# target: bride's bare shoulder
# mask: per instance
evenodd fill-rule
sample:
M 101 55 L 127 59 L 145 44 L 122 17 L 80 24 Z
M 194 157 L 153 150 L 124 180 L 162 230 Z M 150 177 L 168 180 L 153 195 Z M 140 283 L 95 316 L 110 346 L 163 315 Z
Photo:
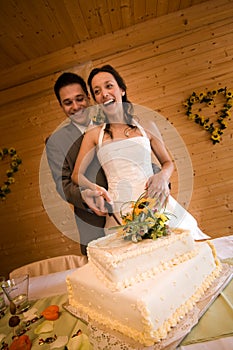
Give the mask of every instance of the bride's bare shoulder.
M 92 139 L 92 140 L 97 141 L 101 130 L 103 126 L 101 125 L 92 125 L 88 126 L 88 127 L 85 132 L 85 138 Z
M 103 126 L 104 125 L 95 125 L 91 124 L 93 125 L 89 125 L 86 130 L 86 133 L 91 133 L 96 134 L 94 133 L 99 133 Z

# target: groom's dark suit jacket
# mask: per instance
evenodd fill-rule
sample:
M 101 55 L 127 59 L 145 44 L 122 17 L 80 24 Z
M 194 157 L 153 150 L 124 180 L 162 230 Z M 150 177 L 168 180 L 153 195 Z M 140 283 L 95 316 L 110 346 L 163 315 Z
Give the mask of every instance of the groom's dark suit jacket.
M 92 212 L 90 210 L 83 201 L 78 186 L 71 181 L 71 176 L 78 153 L 79 152 L 83 136 L 80 130 L 71 122 L 64 126 L 49 137 L 46 143 L 46 149 L 48 162 L 52 173 L 53 178 L 56 184 L 56 189 L 63 199 L 74 205 L 75 216 L 80 236 L 80 243 L 85 246 L 92 240 L 104 236 L 104 232 L 103 228 L 105 224 L 105 217 L 98 216 Z M 89 180 L 103 187 L 107 188 L 107 182 L 103 171 L 96 156 L 95 156 L 88 168 L 85 174 Z M 85 248 L 82 247 L 82 252 L 85 253 Z

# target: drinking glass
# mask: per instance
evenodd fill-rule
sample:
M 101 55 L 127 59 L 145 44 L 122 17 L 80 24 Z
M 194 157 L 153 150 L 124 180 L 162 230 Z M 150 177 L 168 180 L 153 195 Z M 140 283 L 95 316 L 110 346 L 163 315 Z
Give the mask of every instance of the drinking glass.
M 3 282 L 2 284 L 2 288 L 10 303 L 10 304 L 14 306 L 16 311 L 16 314 L 19 314 L 28 309 L 29 309 L 30 305 L 28 299 L 28 291 L 29 279 L 29 275 L 22 275 L 8 280 Z

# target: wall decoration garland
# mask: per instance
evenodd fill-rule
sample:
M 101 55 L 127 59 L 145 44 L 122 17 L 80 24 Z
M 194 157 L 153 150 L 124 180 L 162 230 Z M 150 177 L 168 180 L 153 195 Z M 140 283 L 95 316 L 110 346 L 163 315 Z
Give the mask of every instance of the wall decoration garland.
M 7 195 L 11 192 L 10 185 L 14 183 L 15 182 L 14 173 L 18 171 L 19 167 L 19 166 L 22 162 L 22 161 L 19 157 L 15 149 L 16 148 L 11 147 L 10 149 L 6 148 L 0 149 L 0 160 L 3 160 L 6 156 L 10 156 L 10 167 L 6 172 L 7 179 L 6 180 L 0 188 L 0 198 L 1 200 L 5 200 Z
M 221 139 L 221 135 L 223 134 L 223 130 L 226 129 L 231 116 L 231 112 L 230 111 L 233 105 L 233 92 L 229 90 L 225 87 L 226 88 L 221 88 L 214 90 L 199 93 L 193 92 L 190 97 L 187 98 L 184 103 L 184 106 L 186 110 L 186 114 L 189 120 L 193 121 L 203 127 L 207 131 L 211 134 L 210 138 L 214 144 L 219 143 Z M 215 122 L 210 121 L 210 118 L 205 116 L 201 115 L 201 107 L 196 114 L 193 111 L 193 105 L 197 103 L 201 104 L 205 104 L 210 107 L 215 107 L 215 99 L 218 95 L 222 95 L 225 99 L 222 109 L 216 112 L 217 118 Z

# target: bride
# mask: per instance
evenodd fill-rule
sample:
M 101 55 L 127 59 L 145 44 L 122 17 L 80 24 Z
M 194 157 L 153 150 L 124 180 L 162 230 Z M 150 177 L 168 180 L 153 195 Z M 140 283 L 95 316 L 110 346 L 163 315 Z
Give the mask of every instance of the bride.
M 166 209 L 174 214 L 169 223 L 170 227 L 182 227 L 190 230 L 195 239 L 201 239 L 208 238 L 198 227 L 197 223 L 193 216 L 189 213 L 170 195 L 169 184 L 169 180 L 172 174 L 174 168 L 173 163 L 161 137 L 159 133 L 155 134 L 148 130 L 144 129 L 133 114 L 133 107 L 127 98 L 127 88 L 125 82 L 116 70 L 108 64 L 102 67 L 93 69 L 90 74 L 88 79 L 88 83 L 92 95 L 95 101 L 100 104 L 105 116 L 105 123 L 101 125 L 90 128 L 84 136 L 78 157 L 77 158 L 72 176 L 72 180 L 80 186 L 94 190 L 98 189 L 103 197 L 112 204 L 112 210 L 115 216 L 119 215 L 120 209 L 125 202 L 134 201 L 146 190 L 148 197 L 156 197 L 160 203 L 166 204 Z M 84 175 L 87 168 L 94 156 L 95 151 L 108 181 L 108 190 L 105 189 L 89 181 Z M 151 161 L 152 152 L 160 163 L 161 171 L 154 173 Z M 107 227 L 114 226 L 117 224 L 112 221 L 112 217 L 108 217 L 107 223 Z M 106 215 L 106 211 L 100 204 L 100 209 L 101 215 Z

